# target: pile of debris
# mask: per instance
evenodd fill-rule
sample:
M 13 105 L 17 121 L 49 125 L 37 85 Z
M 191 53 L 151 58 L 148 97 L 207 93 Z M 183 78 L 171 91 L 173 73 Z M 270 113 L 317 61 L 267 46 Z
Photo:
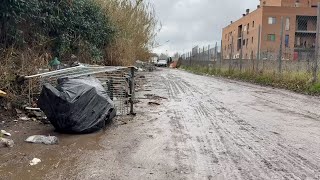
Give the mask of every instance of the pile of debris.
M 156 69 L 154 64 L 153 63 L 145 62 L 138 60 L 137 62 L 136 60 L 135 66 L 137 67 L 138 71 L 143 72 L 141 71 L 146 71 L 151 72 L 155 70 Z
M 17 108 L 15 109 L 18 119 L 14 121 L 17 121 L 15 122 L 22 121 L 38 121 L 43 123 L 44 124 L 50 124 L 46 115 L 38 108 L 34 108 L 24 107 L 24 110 L 17 109 Z
M 4 130 L 1 130 L 0 133 L 0 147 L 7 147 L 11 148 L 15 145 L 14 144 L 13 140 L 6 138 L 3 137 L 5 136 L 9 137 L 12 135 Z
M 91 133 L 103 129 L 105 126 L 106 122 L 110 122 L 116 115 L 116 110 L 113 102 L 109 97 L 106 91 L 99 80 L 93 77 L 80 77 L 78 78 L 71 78 L 59 79 L 58 85 L 56 88 L 49 84 L 44 85 L 38 101 L 38 106 L 47 116 L 49 120 L 58 132 L 67 133 Z

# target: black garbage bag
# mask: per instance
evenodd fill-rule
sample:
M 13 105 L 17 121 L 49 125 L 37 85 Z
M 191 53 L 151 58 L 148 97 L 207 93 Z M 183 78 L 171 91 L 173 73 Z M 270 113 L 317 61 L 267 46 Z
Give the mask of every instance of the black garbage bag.
M 113 103 L 99 80 L 93 77 L 84 77 L 82 78 L 75 78 L 71 79 L 67 78 L 58 80 L 58 86 L 56 88 L 49 84 L 44 85 L 38 101 L 38 106 L 46 115 L 51 123 L 58 132 L 67 133 L 75 133 L 79 134 L 90 133 L 97 131 L 105 127 L 106 121 L 110 121 L 116 116 L 116 111 Z

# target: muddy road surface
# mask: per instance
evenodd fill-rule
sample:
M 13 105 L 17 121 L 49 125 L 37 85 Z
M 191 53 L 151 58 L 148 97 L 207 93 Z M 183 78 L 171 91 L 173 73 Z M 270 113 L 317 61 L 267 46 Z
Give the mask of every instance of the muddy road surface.
M 60 146 L 47 147 L 37 154 L 43 161 L 35 167 L 28 167 L 27 158 L 19 161 L 25 166 L 17 166 L 19 170 L 14 170 L 13 164 L 8 163 L 0 168 L 0 174 L 7 179 L 76 179 L 87 180 L 96 179 L 133 180 L 150 179 L 165 180 L 169 179 L 178 180 L 182 179 L 199 180 L 223 179 L 230 180 L 237 179 L 241 180 L 272 179 L 320 179 L 320 98 L 301 95 L 282 90 L 268 88 L 240 82 L 218 78 L 195 75 L 179 70 L 161 69 L 158 71 L 144 74 L 146 82 L 137 94 L 138 102 L 136 106 L 137 117 L 122 117 L 117 120 L 104 131 L 96 134 L 73 137 L 67 136 L 60 136 Z M 41 146 L 28 145 L 28 149 Z M 19 153 L 24 152 L 21 147 Z

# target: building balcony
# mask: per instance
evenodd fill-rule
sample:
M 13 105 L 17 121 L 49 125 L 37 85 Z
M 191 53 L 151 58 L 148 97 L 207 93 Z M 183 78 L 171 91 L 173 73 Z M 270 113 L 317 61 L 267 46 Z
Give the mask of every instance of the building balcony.
M 297 51 L 315 51 L 315 46 L 311 46 L 299 45 L 294 45 L 294 50 Z
M 299 34 L 316 34 L 316 30 L 298 30 L 300 29 L 296 30 L 296 33 Z

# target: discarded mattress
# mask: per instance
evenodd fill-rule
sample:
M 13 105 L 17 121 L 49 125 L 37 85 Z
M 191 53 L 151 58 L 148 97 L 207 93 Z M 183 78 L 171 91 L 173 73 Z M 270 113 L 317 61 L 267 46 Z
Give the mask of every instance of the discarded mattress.
M 50 84 L 44 85 L 38 101 L 38 106 L 46 115 L 51 123 L 58 132 L 67 133 L 75 133 L 79 134 L 90 133 L 97 131 L 105 127 L 106 121 L 111 121 L 116 115 L 114 104 L 109 97 L 98 79 L 91 77 L 85 77 L 81 78 L 75 78 L 71 79 L 67 78 L 58 80 L 57 89 Z

